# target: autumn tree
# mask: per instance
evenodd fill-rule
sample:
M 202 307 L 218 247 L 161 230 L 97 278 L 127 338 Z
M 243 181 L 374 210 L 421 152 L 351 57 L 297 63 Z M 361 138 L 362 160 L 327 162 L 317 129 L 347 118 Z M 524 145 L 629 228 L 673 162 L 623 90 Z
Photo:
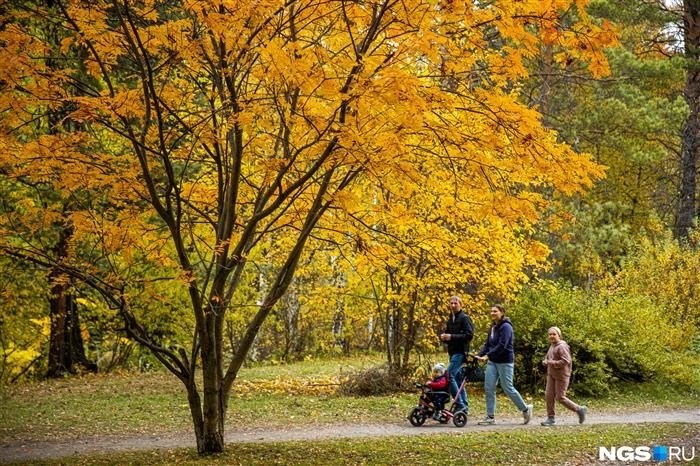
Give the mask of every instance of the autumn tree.
M 230 390 L 260 327 L 290 285 L 310 236 L 345 231 L 356 201 L 378 210 L 408 206 L 409 196 L 426 188 L 440 203 L 433 208 L 460 210 L 486 242 L 495 237 L 507 241 L 526 231 L 543 206 L 542 186 L 567 195 L 590 185 L 602 170 L 587 158 L 556 142 L 556 136 L 541 127 L 538 113 L 519 104 L 519 82 L 527 73 L 521 61 L 543 42 L 559 44 L 599 74 L 607 69 L 600 48 L 612 40 L 612 33 L 591 23 L 583 14 L 575 25 L 560 24 L 560 13 L 571 6 L 569 1 L 480 2 L 297 0 L 155 2 L 151 0 L 86 2 L 65 0 L 53 10 L 38 7 L 32 12 L 25 2 L 9 3 L 10 22 L 2 35 L 3 82 L 0 151 L 3 177 L 55 174 L 64 193 L 90 189 L 106 193 L 101 205 L 68 213 L 74 229 L 68 247 L 91 245 L 102 254 L 97 265 L 74 253 L 59 262 L 15 241 L 2 241 L 3 252 L 45 267 L 51 267 L 97 290 L 122 317 L 127 335 L 146 347 L 185 385 L 199 453 L 208 454 L 224 449 L 224 424 Z M 139 260 L 161 265 L 159 280 L 182 288 L 188 297 L 190 338 L 186 341 L 161 340 L 142 320 L 138 304 L 148 287 L 133 270 Z M 81 123 L 83 129 L 69 134 L 34 135 L 27 126 L 37 115 L 70 104 L 70 118 Z M 248 267 L 269 267 L 264 294 L 253 302 L 234 302 Z M 60 50 L 33 34 L 27 19 L 36 13 L 63 27 Z M 77 48 L 86 51 L 84 76 L 51 67 L 49 61 Z M 224 340 L 226 315 L 235 315 L 256 306 L 235 339 Z M 31 211 L 45 221 L 58 213 L 49 208 Z M 12 239 L 17 233 L 4 221 L 2 238 Z M 406 216 L 431 207 L 427 202 L 407 209 Z M 377 188 L 393 193 L 374 204 Z M 502 262 L 516 269 L 524 263 L 522 257 Z M 364 223 L 372 232 L 383 223 L 367 218 Z M 263 254 L 273 236 L 285 240 Z M 457 256 L 468 269 L 471 251 Z M 509 284 L 515 271 L 498 279 Z M 449 241 L 464 240 L 456 233 Z
M 6 212 L 23 209 L 20 203 L 34 203 L 40 205 L 52 205 L 51 210 L 57 214 L 42 228 L 38 228 L 29 214 L 22 219 L 15 217 L 12 229 L 24 231 L 24 239 L 35 247 L 54 257 L 55 262 L 60 263 L 69 254 L 68 249 L 73 229 L 69 216 L 70 211 L 76 207 L 75 193 L 66 197 L 53 187 L 50 180 L 52 175 L 25 177 L 15 171 L 0 188 L 4 192 L 1 209 Z M 50 325 L 50 335 L 47 354 L 48 361 L 46 371 L 47 377 L 59 377 L 75 371 L 79 364 L 83 369 L 96 370 L 95 364 L 86 357 L 84 347 L 74 284 L 70 276 L 53 266 L 46 273 L 49 288 L 48 292 L 38 295 L 35 299 L 48 301 Z M 80 58 L 72 54 L 60 54 L 61 32 L 60 23 L 42 21 L 42 17 L 32 17 L 26 23 L 28 28 L 52 50 L 46 61 L 46 66 L 55 73 L 80 73 Z M 66 134 L 78 128 L 79 124 L 70 118 L 71 102 L 46 108 L 43 113 L 27 123 L 34 135 L 53 135 Z M 51 1 L 37 3 L 46 6 L 50 11 L 54 6 Z M 3 26 L 4 31 L 10 32 L 12 26 Z M 33 6 L 28 2 L 28 9 Z

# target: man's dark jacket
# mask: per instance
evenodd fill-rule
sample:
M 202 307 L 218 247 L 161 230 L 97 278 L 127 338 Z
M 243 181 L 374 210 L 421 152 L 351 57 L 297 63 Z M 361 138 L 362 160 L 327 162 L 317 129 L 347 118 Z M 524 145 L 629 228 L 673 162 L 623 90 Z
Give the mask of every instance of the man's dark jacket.
M 451 313 L 447 320 L 445 333 L 451 334 L 451 339 L 447 342 L 447 351 L 450 356 L 461 353 L 465 355 L 469 352 L 471 342 L 473 338 L 473 326 L 470 318 L 462 309 L 456 314 Z

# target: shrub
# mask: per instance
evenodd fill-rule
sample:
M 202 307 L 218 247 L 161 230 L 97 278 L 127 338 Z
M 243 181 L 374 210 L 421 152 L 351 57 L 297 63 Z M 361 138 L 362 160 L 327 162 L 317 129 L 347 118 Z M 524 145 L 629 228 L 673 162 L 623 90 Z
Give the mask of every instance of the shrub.
M 658 303 L 646 296 L 626 293 L 624 289 L 585 291 L 563 283 L 542 282 L 523 291 L 509 312 L 516 328 L 516 350 L 520 363 L 516 365 L 517 378 L 532 390 L 544 387 L 544 372 L 540 364 L 549 346 L 546 336 L 548 327 L 556 325 L 562 329 L 563 336 L 571 348 L 574 365 L 571 390 L 579 394 L 596 395 L 608 394 L 610 384 L 619 380 L 638 381 L 659 379 L 690 387 L 698 384 L 700 369 L 696 353 L 692 348 L 692 336 L 687 335 L 687 327 L 681 324 Z
M 384 364 L 341 375 L 340 391 L 343 395 L 354 396 L 376 396 L 385 395 L 407 390 L 411 387 L 413 370 L 409 369 L 399 372 L 390 368 L 388 364 Z
M 636 249 L 629 254 L 624 261 L 621 272 L 602 284 L 602 288 L 613 288 L 623 289 L 630 294 L 647 297 L 673 315 L 675 320 L 688 326 L 688 330 L 697 333 L 697 329 L 700 324 L 700 282 L 696 279 L 700 273 L 700 248 L 694 249 L 680 245 L 670 237 L 653 242 L 649 239 L 641 237 L 638 241 Z M 700 241 L 700 229 L 693 235 L 694 241 Z

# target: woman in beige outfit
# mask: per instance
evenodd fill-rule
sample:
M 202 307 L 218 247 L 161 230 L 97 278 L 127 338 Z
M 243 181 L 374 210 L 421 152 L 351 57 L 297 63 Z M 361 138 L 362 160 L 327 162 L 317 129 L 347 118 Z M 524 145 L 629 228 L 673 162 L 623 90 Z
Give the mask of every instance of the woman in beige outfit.
M 555 424 L 555 401 L 559 402 L 570 410 L 576 412 L 578 416 L 579 423 L 583 423 L 585 419 L 587 408 L 576 404 L 566 396 L 571 374 L 572 362 L 570 349 L 567 343 L 562 340 L 561 330 L 557 327 L 551 327 L 548 331 L 548 338 L 550 342 L 550 346 L 546 356 L 543 362 L 547 369 L 547 379 L 545 392 L 547 415 L 547 419 L 541 423 L 544 426 L 551 426 Z

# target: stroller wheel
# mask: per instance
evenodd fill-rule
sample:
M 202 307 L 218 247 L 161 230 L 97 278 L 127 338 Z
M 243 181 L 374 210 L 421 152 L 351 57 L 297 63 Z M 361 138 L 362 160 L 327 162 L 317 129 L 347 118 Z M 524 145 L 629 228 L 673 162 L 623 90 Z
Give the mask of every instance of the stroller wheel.
M 426 414 L 419 408 L 414 408 L 409 415 L 409 420 L 412 425 L 418 427 L 423 425 L 426 419 Z
M 453 416 L 453 422 L 456 427 L 463 427 L 467 422 L 467 415 L 464 411 L 460 411 Z

